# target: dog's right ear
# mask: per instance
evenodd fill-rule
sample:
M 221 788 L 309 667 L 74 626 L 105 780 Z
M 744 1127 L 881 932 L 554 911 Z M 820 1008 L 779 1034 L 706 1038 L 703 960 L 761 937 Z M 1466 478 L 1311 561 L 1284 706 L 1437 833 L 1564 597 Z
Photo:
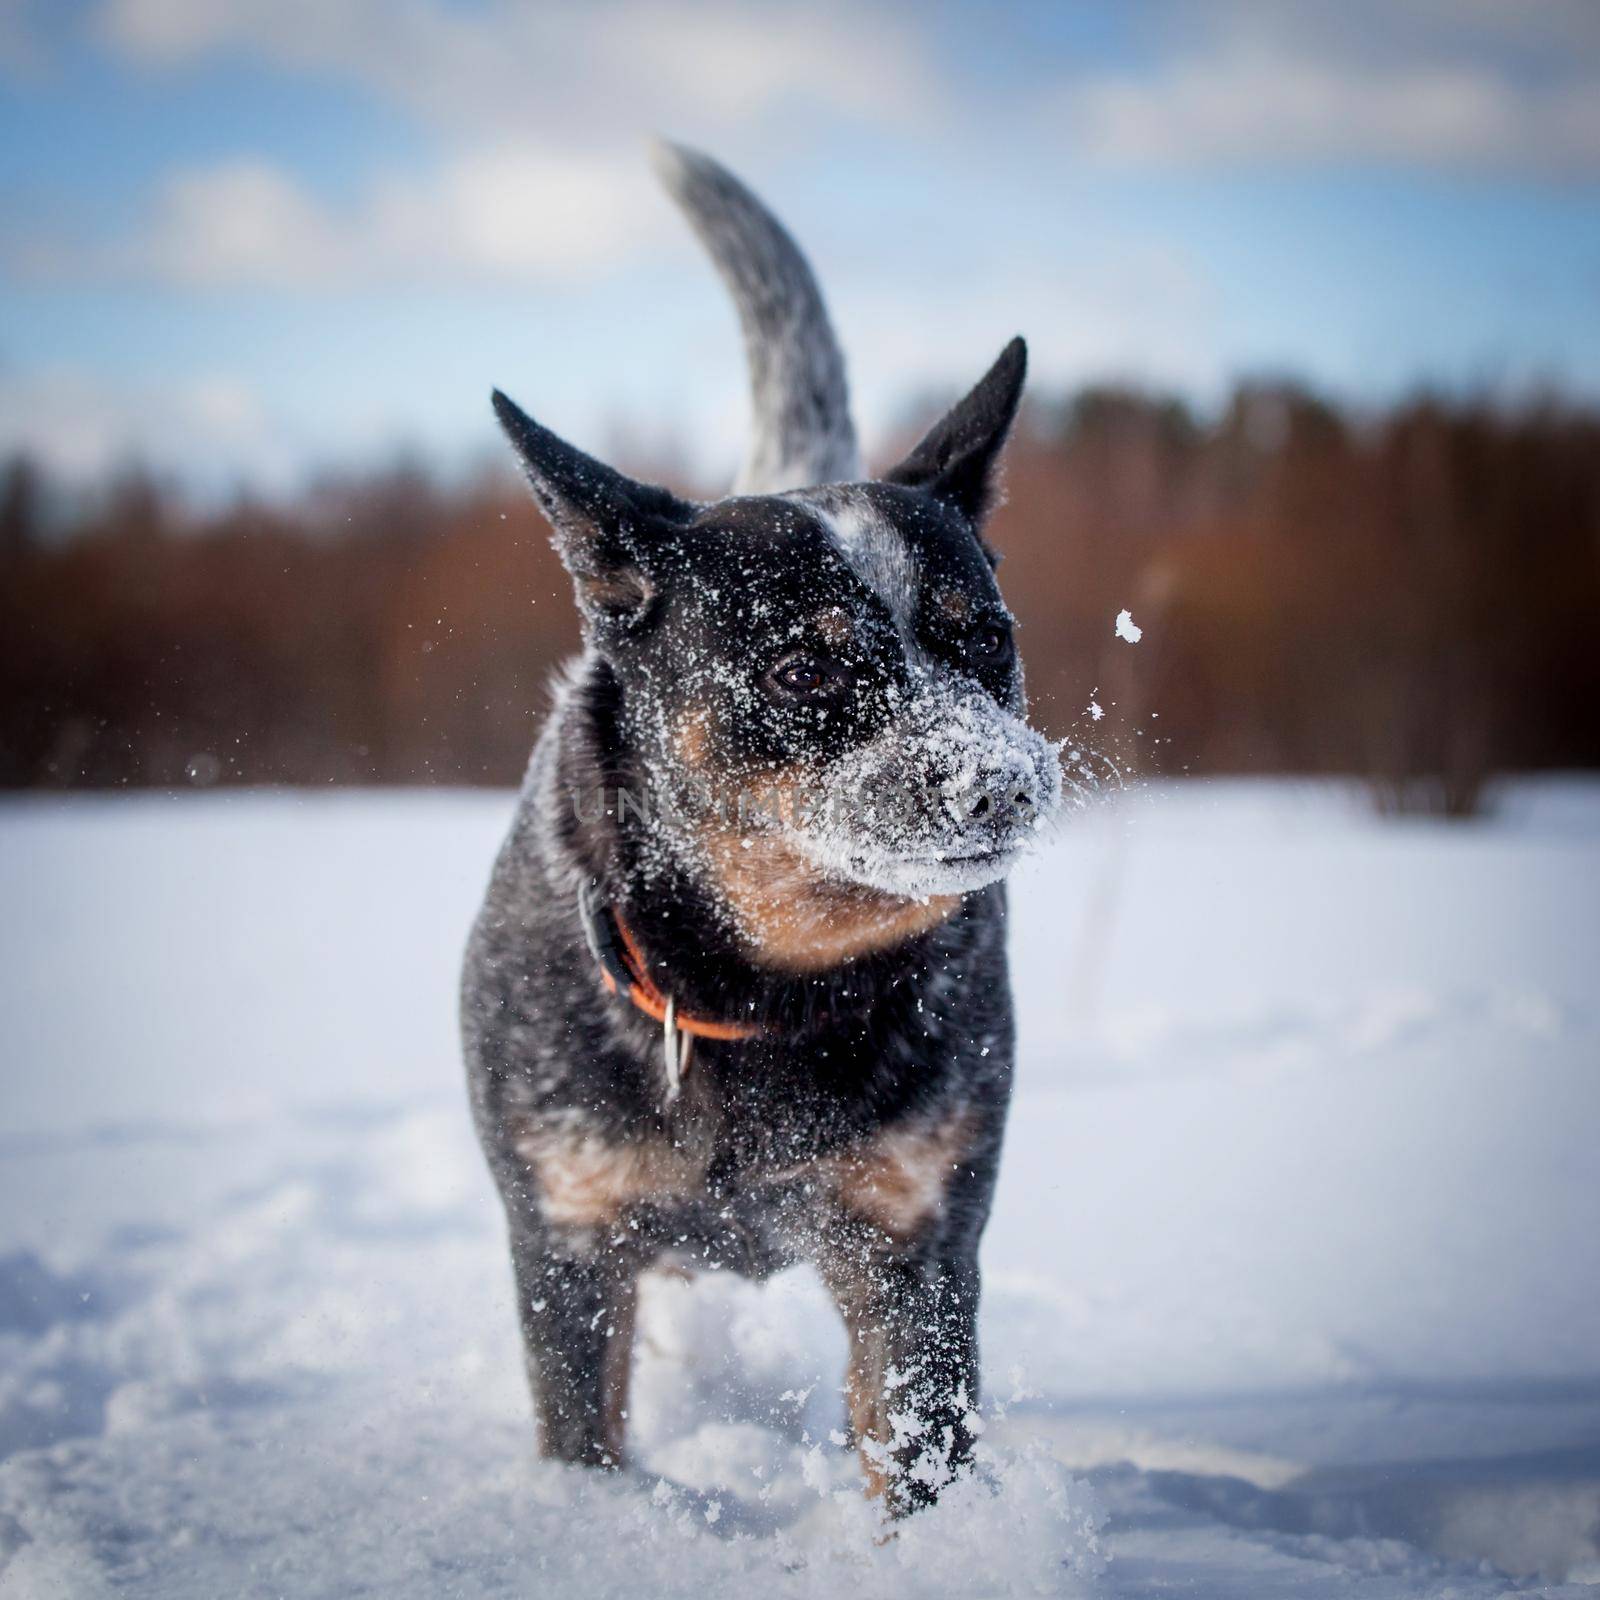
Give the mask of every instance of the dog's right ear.
M 664 554 L 663 546 L 683 531 L 695 514 L 695 508 L 665 489 L 635 481 L 583 453 L 534 421 L 501 392 L 493 391 L 495 413 L 512 444 L 538 504 L 552 526 L 555 548 L 574 579 L 580 610 L 591 629 L 626 625 L 643 615 L 655 590 L 651 571 Z

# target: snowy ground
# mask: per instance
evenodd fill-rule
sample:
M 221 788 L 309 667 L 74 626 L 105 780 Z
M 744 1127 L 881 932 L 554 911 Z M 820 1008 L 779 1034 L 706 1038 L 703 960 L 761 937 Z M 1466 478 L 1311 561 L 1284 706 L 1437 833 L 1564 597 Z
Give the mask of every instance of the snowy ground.
M 1478 1596 L 1600 1582 L 1600 1029 L 1600 784 L 1522 787 L 1488 825 L 1378 824 L 1340 793 L 1259 784 L 1133 792 L 1076 827 L 1019 881 L 1013 946 L 1024 1029 L 1019 1093 L 986 1260 L 989 1477 L 886 1544 L 874 1543 L 838 1445 L 840 1338 L 817 1287 L 799 1274 L 761 1290 L 715 1278 L 657 1285 L 645 1309 L 632 1476 L 599 1481 L 534 1462 L 497 1212 L 467 1129 L 452 1023 L 456 956 L 510 802 L 504 795 L 231 796 L 4 803 L 0 825 L 0 1595 L 264 1596 L 989 1594 Z

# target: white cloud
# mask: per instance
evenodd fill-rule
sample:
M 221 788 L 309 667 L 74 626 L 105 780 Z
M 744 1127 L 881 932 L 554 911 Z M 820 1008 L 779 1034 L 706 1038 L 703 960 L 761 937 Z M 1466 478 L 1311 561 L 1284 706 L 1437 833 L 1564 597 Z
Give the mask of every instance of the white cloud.
M 778 0 L 755 7 L 729 0 L 549 0 L 536 4 L 497 0 L 471 8 L 431 0 L 106 0 L 97 18 L 100 37 L 124 57 L 145 65 L 171 68 L 228 50 L 299 71 L 336 74 L 444 129 L 475 135 L 536 132 L 573 142 L 637 141 L 640 132 L 713 130 L 738 125 L 801 100 L 875 120 L 924 116 L 937 102 L 918 34 L 896 15 L 871 6 Z
M 69 367 L 0 371 L 0 449 L 30 453 L 56 475 L 73 483 L 100 479 L 106 472 L 136 460 L 183 472 L 188 481 L 219 488 L 243 479 L 259 484 L 287 484 L 300 469 L 303 454 L 273 424 L 249 387 L 226 375 L 203 375 L 179 382 L 120 387 L 97 374 Z
M 1155 48 L 1148 65 L 1105 73 L 1088 64 L 1043 87 L 1007 92 L 964 81 L 959 54 L 935 61 L 932 29 L 915 10 L 875 0 L 775 0 L 757 7 L 728 0 L 490 0 L 472 7 L 422 0 L 103 0 L 97 30 L 122 57 L 155 68 L 186 65 L 223 52 L 348 81 L 467 143 L 539 137 L 559 148 L 634 148 L 642 132 L 663 131 L 746 152 L 777 140 L 792 149 L 796 114 L 808 107 L 1010 159 L 1030 139 L 1114 163 L 1172 167 L 1360 162 L 1414 167 L 1591 175 L 1600 170 L 1600 9 L 1592 1 L 1348 0 L 1213 0 L 1203 8 L 1153 5 L 1141 33 Z
M 0 0 L 0 74 L 19 79 L 36 78 L 44 66 L 45 53 L 38 36 L 37 25 L 28 0 Z
M 676 125 L 684 116 L 737 126 L 801 98 L 875 122 L 914 128 L 931 122 L 941 104 L 943 85 L 916 34 L 885 8 L 816 5 L 662 4 L 642 0 L 597 14 L 603 19 L 598 41 L 601 57 L 617 62 L 633 61 L 640 79 L 672 86 L 660 109 Z
M 424 173 L 387 174 L 372 184 L 351 208 L 323 204 L 290 174 L 269 163 L 245 160 L 178 172 L 163 182 L 145 216 L 128 235 L 97 247 L 35 246 L 12 252 L 13 267 L 24 276 L 135 280 L 194 290 L 249 288 L 323 290 L 431 282 L 531 282 L 568 280 L 620 261 L 648 241 L 664 224 L 666 207 L 649 184 L 644 162 L 504 148 L 463 153 Z
M 1197 33 L 1170 40 L 1155 64 L 1142 70 L 1077 76 L 1049 95 L 1048 120 L 1093 158 L 1150 167 L 1234 166 L 1281 167 L 1350 163 L 1475 172 L 1517 172 L 1559 177 L 1600 174 L 1600 9 L 1587 0 L 1519 6 L 1481 0 L 1419 0 L 1402 7 L 1385 0 L 1350 0 L 1339 6 L 1309 4 L 1304 0 L 1217 0 Z
M 243 162 L 177 174 L 164 183 L 149 227 L 140 236 L 111 249 L 108 265 L 122 264 L 130 272 L 189 287 L 211 287 L 239 281 L 294 283 L 320 278 L 335 267 L 341 254 L 339 237 L 326 218 L 289 177 L 267 164 Z
M 749 155 L 758 147 L 793 144 L 796 113 L 821 110 L 904 125 L 941 103 L 914 30 L 873 7 L 791 0 L 754 8 L 727 0 L 554 0 L 544 5 L 495 0 L 470 7 L 428 0 L 107 0 L 95 18 L 100 39 L 124 59 L 155 70 L 182 68 L 233 53 L 295 73 L 336 77 L 410 113 L 438 136 L 436 161 L 377 175 L 353 200 L 327 204 L 290 172 L 256 159 L 171 173 L 130 235 L 104 248 L 12 246 L 12 267 L 33 276 L 130 277 L 185 287 L 330 288 L 377 282 L 567 281 L 634 256 L 666 231 L 670 214 L 643 160 L 645 136 L 660 131 Z
M 1546 75 L 1593 63 L 1600 48 L 1600 11 L 1591 0 L 1532 0 L 1517 5 L 1495 0 L 1347 0 L 1332 6 L 1325 0 L 1214 0 L 1204 13 L 1211 39 L 1252 39 L 1278 45 L 1289 53 L 1396 68 L 1446 61 L 1476 63 L 1512 73 L 1533 70 Z
M 1087 153 L 1116 162 L 1169 166 L 1236 164 L 1279 167 L 1351 161 L 1481 170 L 1533 170 L 1555 174 L 1600 172 L 1600 77 L 1558 89 L 1527 90 L 1473 67 L 1420 67 L 1367 75 L 1341 65 L 1254 48 L 1180 63 L 1147 80 L 1123 79 L 1084 83 L 1065 95 L 1062 108 Z
M 455 157 L 434 177 L 417 182 L 390 178 L 373 195 L 366 219 L 377 260 L 404 271 L 405 263 L 434 260 L 440 268 L 506 279 L 571 277 L 619 259 L 654 236 L 667 216 L 639 155 L 617 160 L 588 155 L 501 148 Z

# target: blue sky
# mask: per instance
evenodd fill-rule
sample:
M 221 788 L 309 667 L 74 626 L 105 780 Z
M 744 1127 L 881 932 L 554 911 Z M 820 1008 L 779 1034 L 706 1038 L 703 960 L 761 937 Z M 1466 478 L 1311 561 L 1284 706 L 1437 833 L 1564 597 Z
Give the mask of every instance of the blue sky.
M 591 450 L 686 450 L 707 473 L 731 469 L 742 443 L 744 396 L 732 313 L 649 173 L 645 141 L 656 131 L 703 146 L 734 166 L 776 206 L 811 253 L 845 336 L 866 440 L 883 439 L 912 396 L 969 382 L 1013 331 L 1028 335 L 1039 389 L 1109 378 L 1177 388 L 1204 405 L 1241 373 L 1293 374 L 1361 403 L 1431 384 L 1515 394 L 1542 383 L 1600 395 L 1600 7 L 1587 0 L 1274 0 L 1015 5 L 607 0 L 533 5 L 501 0 L 0 0 L 0 448 L 29 447 L 75 478 L 138 455 L 204 489 L 290 486 L 312 467 L 377 461 L 407 447 L 449 466 L 494 448 L 485 394 L 496 383 Z

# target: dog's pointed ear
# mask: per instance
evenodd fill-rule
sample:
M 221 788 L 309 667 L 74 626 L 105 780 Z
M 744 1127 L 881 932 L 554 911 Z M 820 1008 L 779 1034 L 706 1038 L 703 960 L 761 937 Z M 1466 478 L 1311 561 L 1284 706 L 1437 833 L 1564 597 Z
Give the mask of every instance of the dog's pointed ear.
M 556 551 L 574 579 L 580 609 L 591 628 L 630 622 L 643 615 L 655 590 L 651 572 L 665 552 L 663 547 L 693 519 L 695 508 L 666 489 L 632 480 L 572 446 L 533 420 L 498 389 L 491 396 L 496 416 L 512 444 L 536 500 L 552 527 Z
M 906 458 L 885 475 L 886 481 L 923 490 L 957 510 L 979 529 L 995 502 L 998 458 L 1018 409 L 1026 372 L 1026 345 L 1019 336 L 1007 345 L 988 372 L 969 393 L 938 421 Z

